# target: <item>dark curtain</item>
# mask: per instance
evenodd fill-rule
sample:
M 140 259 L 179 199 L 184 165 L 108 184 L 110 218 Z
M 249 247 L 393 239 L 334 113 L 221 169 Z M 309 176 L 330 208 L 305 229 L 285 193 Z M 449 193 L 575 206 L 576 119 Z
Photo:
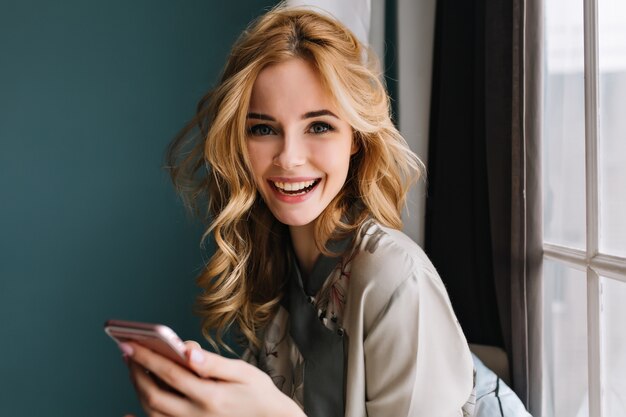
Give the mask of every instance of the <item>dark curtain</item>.
M 471 2 L 446 0 L 437 2 L 429 148 L 425 249 L 439 272 L 449 292 L 453 306 L 469 342 L 498 346 L 505 349 L 512 364 L 511 274 L 512 140 L 513 44 L 513 2 L 480 0 Z M 520 383 L 518 375 L 510 366 L 513 387 L 525 403 L 525 395 L 516 389 Z

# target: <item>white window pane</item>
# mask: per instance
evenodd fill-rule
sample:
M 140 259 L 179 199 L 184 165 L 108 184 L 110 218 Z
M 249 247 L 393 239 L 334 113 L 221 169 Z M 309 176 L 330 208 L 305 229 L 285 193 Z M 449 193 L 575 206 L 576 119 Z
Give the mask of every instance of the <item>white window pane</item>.
M 543 417 L 581 417 L 588 416 L 587 334 L 586 285 L 586 274 L 554 261 L 544 260 L 543 269 L 543 297 L 544 320 L 543 338 L 544 342 L 543 391 L 544 408 Z
M 626 89 L 626 0 L 599 0 L 599 57 L 600 79 L 600 234 L 600 248 L 602 252 L 620 256 L 626 256 Z
M 584 66 L 583 9 L 582 0 L 552 0 L 544 2 L 546 20 L 545 24 L 546 30 L 544 105 L 542 121 L 542 159 L 544 217 L 544 241 L 559 244 L 585 250 L 585 161 L 584 80 L 583 76 Z
M 626 417 L 626 325 L 626 283 L 607 278 L 602 278 L 603 289 L 602 294 L 602 328 L 603 332 L 602 341 L 603 348 L 602 357 L 604 371 L 603 376 L 603 404 L 605 417 Z

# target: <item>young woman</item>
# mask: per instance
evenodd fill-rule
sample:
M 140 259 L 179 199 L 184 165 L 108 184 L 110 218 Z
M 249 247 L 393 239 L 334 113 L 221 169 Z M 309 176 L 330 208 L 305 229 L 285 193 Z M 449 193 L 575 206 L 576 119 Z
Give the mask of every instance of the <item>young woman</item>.
M 216 348 L 224 331 L 232 327 L 244 338 L 247 348 L 241 360 L 228 359 L 201 349 L 197 343 L 187 342 L 190 371 L 136 344 L 124 344 L 133 381 L 144 409 L 150 416 L 393 416 L 461 416 L 472 414 L 473 366 L 470 352 L 439 276 L 421 249 L 401 232 L 401 211 L 409 185 L 418 178 L 421 164 L 389 119 L 389 100 L 373 57 L 344 26 L 327 16 L 301 9 L 277 8 L 263 16 L 246 30 L 233 48 L 219 85 L 200 102 L 197 116 L 173 143 L 169 154 L 174 182 L 189 204 L 206 212 L 217 250 L 197 281 L 203 289 L 199 302 L 205 336 Z

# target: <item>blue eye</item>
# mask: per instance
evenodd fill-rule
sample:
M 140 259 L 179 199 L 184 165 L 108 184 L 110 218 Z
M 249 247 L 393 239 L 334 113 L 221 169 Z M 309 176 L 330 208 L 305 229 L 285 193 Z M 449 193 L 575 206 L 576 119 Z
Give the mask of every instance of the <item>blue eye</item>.
M 251 126 L 248 130 L 250 134 L 257 136 L 263 136 L 275 134 L 274 130 L 269 125 L 263 124 L 256 124 L 258 125 Z
M 322 134 L 333 130 L 332 126 L 327 123 L 323 122 L 317 122 L 313 124 L 312 124 L 310 128 L 309 127 L 309 132 L 315 134 Z

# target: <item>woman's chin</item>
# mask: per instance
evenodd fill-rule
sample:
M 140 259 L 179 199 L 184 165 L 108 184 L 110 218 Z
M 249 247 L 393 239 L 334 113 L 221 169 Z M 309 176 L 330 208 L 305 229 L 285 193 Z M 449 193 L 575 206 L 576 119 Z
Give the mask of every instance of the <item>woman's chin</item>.
M 291 213 L 285 214 L 287 213 L 273 213 L 277 220 L 283 224 L 290 227 L 301 227 L 309 225 L 314 222 L 317 216 L 308 216 L 300 214 L 299 215 L 295 215 Z

